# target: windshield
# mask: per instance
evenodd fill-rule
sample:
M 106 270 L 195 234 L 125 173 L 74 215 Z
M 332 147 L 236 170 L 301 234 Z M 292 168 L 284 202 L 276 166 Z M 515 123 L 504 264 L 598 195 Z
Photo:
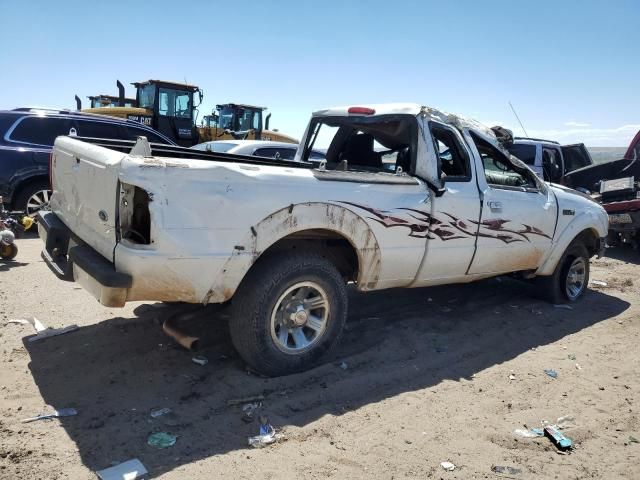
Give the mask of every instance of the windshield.
M 219 128 L 232 130 L 236 130 L 234 123 L 234 114 L 235 112 L 233 108 L 226 106 L 220 108 L 218 116 L 218 122 Z
M 507 148 L 509 152 L 523 162 L 528 165 L 535 165 L 536 147 L 535 145 L 527 144 L 512 144 Z
M 166 88 L 159 88 L 159 115 L 164 116 L 184 118 L 191 118 L 191 92 Z
M 218 111 L 218 127 L 223 129 L 241 132 L 251 130 L 261 130 L 262 126 L 262 111 L 246 108 L 226 106 L 221 106 Z
M 138 94 L 139 99 L 138 106 L 142 108 L 152 109 L 154 108 L 155 92 L 156 88 L 155 85 L 147 85 L 139 87 Z

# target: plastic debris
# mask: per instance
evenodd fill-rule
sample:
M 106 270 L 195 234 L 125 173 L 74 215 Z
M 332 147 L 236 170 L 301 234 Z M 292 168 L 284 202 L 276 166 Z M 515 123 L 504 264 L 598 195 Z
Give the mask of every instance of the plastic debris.
M 535 438 L 540 437 L 544 435 L 544 433 L 542 429 L 515 429 L 514 434 L 520 437 L 525 438 Z
M 147 441 L 148 445 L 153 446 L 160 449 L 165 448 L 171 447 L 176 443 L 177 437 L 171 434 L 164 432 L 157 432 L 149 436 Z
M 605 287 L 608 286 L 608 283 L 603 281 L 595 280 L 591 280 L 590 283 L 594 285 L 599 286 Z
M 274 428 L 270 425 L 266 417 L 260 417 L 261 424 L 259 429 L 259 433 L 257 436 L 249 437 L 248 440 L 248 445 L 255 448 L 262 448 L 271 444 L 275 443 L 278 439 L 277 435 Z
M 47 329 L 47 327 L 39 321 L 36 317 L 32 317 L 31 319 L 11 319 L 6 323 L 28 324 L 33 326 L 36 332 L 37 333 L 38 333 Z
M 517 468 L 506 466 L 499 466 L 495 465 L 491 467 L 491 470 L 496 473 L 512 475 L 517 475 L 522 473 L 522 470 Z
M 347 370 L 348 368 L 348 366 L 346 362 L 340 362 L 342 363 L 338 366 L 343 370 Z
M 569 354 L 567 357 L 568 359 L 576 361 L 574 360 L 576 360 L 576 356 L 573 354 Z
M 544 429 L 545 436 L 549 438 L 559 450 L 564 451 L 572 448 L 572 442 L 569 438 L 564 436 L 556 427 L 552 426 L 546 426 Z
M 545 369 L 544 372 L 545 374 L 554 379 L 558 378 L 558 374 L 555 370 L 551 369 Z
M 633 436 L 629 436 L 629 443 L 640 443 L 640 441 L 636 438 Z
M 192 362 L 202 366 L 206 365 L 208 363 L 208 359 L 205 356 L 199 355 L 192 357 Z
M 150 412 L 150 416 L 153 418 L 157 418 L 171 412 L 171 409 L 166 407 L 164 408 L 163 408 L 156 410 Z
M 114 466 L 95 472 L 101 480 L 134 480 L 147 474 L 148 472 L 142 463 L 137 459 L 132 459 Z
M 515 374 L 513 373 L 512 372 L 509 376 L 509 380 L 515 380 L 516 378 Z
M 230 399 L 226 402 L 228 406 L 231 406 L 248 403 L 265 400 L 263 395 L 255 395 L 253 396 L 244 397 L 242 398 Z
M 575 427 L 575 417 L 566 415 L 568 416 L 564 416 L 560 417 L 556 420 L 556 424 L 554 426 L 561 430 L 573 427 Z
M 453 463 L 446 461 L 445 462 L 441 462 L 441 464 L 440 464 L 443 469 L 447 471 L 454 471 L 456 467 Z
M 581 370 L 582 368 L 578 362 L 577 364 L 576 362 L 575 367 L 577 370 Z
M 573 310 L 573 307 L 567 304 L 554 304 L 553 307 L 559 309 Z

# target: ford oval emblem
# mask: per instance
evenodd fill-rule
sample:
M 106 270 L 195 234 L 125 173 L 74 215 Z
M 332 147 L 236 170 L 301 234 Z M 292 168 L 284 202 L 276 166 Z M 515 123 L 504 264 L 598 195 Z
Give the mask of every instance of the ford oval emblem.
M 108 219 L 108 215 L 105 210 L 100 210 L 98 213 L 98 215 L 101 221 L 106 222 Z

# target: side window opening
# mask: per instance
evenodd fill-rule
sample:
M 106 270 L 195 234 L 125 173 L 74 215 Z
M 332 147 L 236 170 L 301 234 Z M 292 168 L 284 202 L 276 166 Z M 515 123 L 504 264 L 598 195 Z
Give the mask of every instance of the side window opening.
M 119 125 L 106 122 L 97 122 L 82 120 L 78 120 L 77 123 L 78 128 L 77 135 L 83 137 L 113 139 L 122 139 L 123 135 Z
M 27 143 L 48 146 L 52 146 L 57 136 L 69 135 L 71 129 L 74 125 L 70 119 L 46 116 L 41 117 L 29 116 L 21 119 L 14 128 L 10 136 L 10 140 L 19 143 Z
M 543 147 L 542 154 L 542 163 L 544 178 L 544 180 L 549 182 L 558 183 L 561 181 L 563 172 L 562 163 L 559 149 Z
M 538 192 L 538 185 L 535 179 L 535 175 L 524 166 L 520 167 L 515 165 L 507 156 L 498 149 L 471 131 L 471 135 L 482 160 L 486 180 L 488 185 L 494 188 L 512 189 L 522 191 L 534 190 Z
M 314 120 L 311 127 L 311 135 L 303 153 L 303 160 L 312 160 L 318 156 L 312 154 L 312 148 L 317 151 L 326 149 L 326 169 L 333 170 L 354 171 L 393 174 L 400 171 L 411 174 L 414 170 L 415 142 L 417 135 L 414 117 L 403 118 L 398 115 L 373 117 L 327 117 Z
M 448 127 L 431 122 L 430 125 L 432 135 L 438 157 L 442 179 L 447 182 L 458 181 L 470 181 L 471 177 L 470 164 L 470 160 L 466 151 L 459 141 L 455 133 Z

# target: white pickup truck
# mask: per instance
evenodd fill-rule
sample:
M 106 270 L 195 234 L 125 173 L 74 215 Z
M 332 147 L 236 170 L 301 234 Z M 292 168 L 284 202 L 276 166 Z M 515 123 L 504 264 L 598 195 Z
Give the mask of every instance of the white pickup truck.
M 233 343 L 246 362 L 268 376 L 304 370 L 317 363 L 337 343 L 347 315 L 347 282 L 360 291 L 461 283 L 509 273 L 533 280 L 552 302 L 576 301 L 587 289 L 590 257 L 602 254 L 609 221 L 604 209 L 587 197 L 570 189 L 544 183 L 525 165 L 507 152 L 489 129 L 473 121 L 412 103 L 326 109 L 313 114 L 294 161 L 277 161 L 149 144 L 142 136 L 136 143 L 57 137 L 51 160 L 52 188 L 51 212 L 40 213 L 39 232 L 44 244 L 43 257 L 58 277 L 79 283 L 107 307 L 120 307 L 129 301 L 221 303 L 230 301 L 234 313 L 229 324 Z M 325 161 L 309 162 L 312 148 L 328 145 Z

